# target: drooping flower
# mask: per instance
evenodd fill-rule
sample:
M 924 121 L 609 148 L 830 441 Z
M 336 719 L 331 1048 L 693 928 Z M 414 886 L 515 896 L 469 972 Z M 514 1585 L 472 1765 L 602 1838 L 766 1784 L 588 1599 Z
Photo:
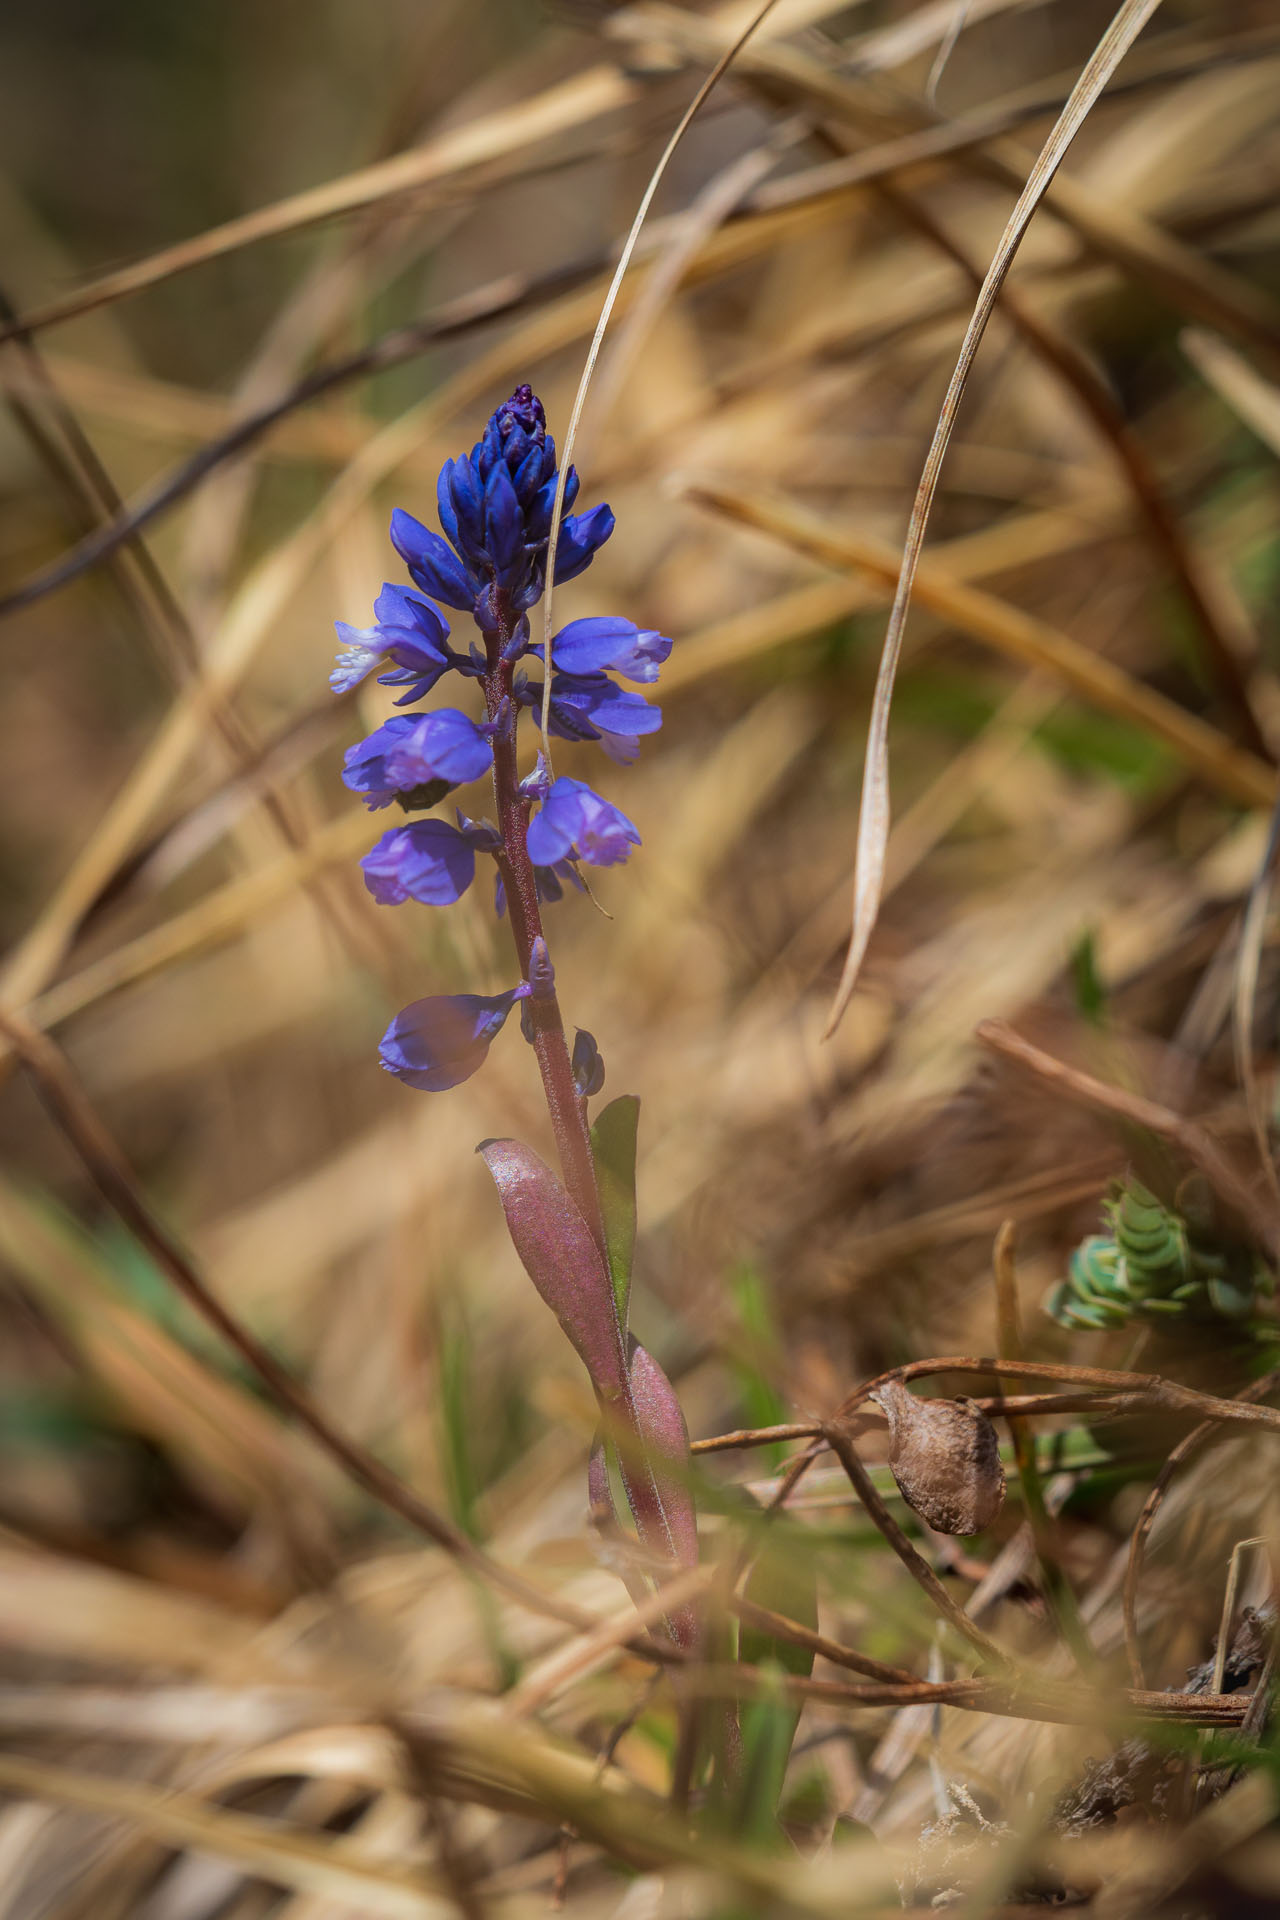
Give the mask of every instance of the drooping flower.
M 412 795 L 417 790 L 443 781 L 442 792 L 480 777 L 493 764 L 490 730 L 456 709 L 439 709 L 420 715 L 394 715 L 364 741 L 346 750 L 343 778 L 349 789 L 362 795 L 369 810 L 377 810 L 398 797 Z
M 625 862 L 633 845 L 640 845 L 640 836 L 633 823 L 621 810 L 595 793 L 586 783 L 563 776 L 550 783 L 538 812 L 529 823 L 527 842 L 529 855 L 536 863 L 549 865 L 564 859 L 577 859 L 591 865 L 607 866 Z
M 490 1045 L 516 1003 L 529 997 L 529 984 L 525 983 L 495 997 L 467 994 L 428 997 L 409 1004 L 390 1024 L 379 1047 L 380 1060 L 384 1069 L 417 1090 L 442 1091 L 462 1083 L 482 1065 Z
M 416 820 L 388 831 L 361 861 L 367 888 L 379 904 L 398 904 L 410 899 L 429 905 L 448 905 L 458 900 L 474 880 L 476 851 L 492 852 L 502 844 L 496 828 L 460 818 L 459 827 L 437 819 Z

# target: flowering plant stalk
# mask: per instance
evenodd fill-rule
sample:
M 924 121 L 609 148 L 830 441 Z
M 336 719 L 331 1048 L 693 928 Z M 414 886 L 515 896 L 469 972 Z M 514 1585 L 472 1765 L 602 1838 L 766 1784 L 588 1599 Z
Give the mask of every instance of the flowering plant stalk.
M 579 779 L 552 776 L 543 754 L 522 778 L 518 762 L 521 714 L 543 706 L 543 649 L 531 639 L 529 613 L 545 591 L 549 535 L 558 479 L 555 449 L 537 396 L 524 384 L 493 413 L 472 453 L 444 463 L 436 490 L 442 537 L 397 509 L 389 533 L 416 589 L 385 584 L 366 630 L 339 624 L 341 650 L 330 685 L 346 692 L 376 669 L 379 683 L 399 689 L 395 713 L 345 756 L 343 780 L 373 811 L 396 804 L 408 818 L 385 832 L 361 863 L 369 891 L 382 904 L 451 905 L 474 882 L 478 857 L 494 861 L 496 911 L 509 919 L 520 980 L 503 993 L 435 995 L 415 1001 L 393 1019 L 380 1045 L 381 1065 L 411 1088 L 439 1093 L 472 1076 L 515 1006 L 538 1063 L 564 1180 L 517 1140 L 481 1143 L 520 1260 L 586 1365 L 601 1408 L 603 1439 L 594 1450 L 588 1478 L 593 1508 L 613 1511 L 607 1453 L 611 1446 L 639 1539 L 659 1575 L 698 1564 L 696 1520 L 689 1486 L 687 1433 L 674 1390 L 657 1362 L 628 1334 L 627 1315 L 634 1222 L 635 1100 L 624 1095 L 589 1126 L 587 1101 L 603 1087 L 604 1066 L 592 1035 L 580 1030 L 569 1048 L 543 921 L 543 907 L 584 884 L 580 868 L 623 863 L 640 838 L 628 816 Z M 672 649 L 670 640 L 621 617 L 573 620 L 552 638 L 548 732 L 567 741 L 596 741 L 617 762 L 634 760 L 640 738 L 661 726 L 661 711 L 613 677 L 650 685 Z M 555 561 L 556 585 L 583 573 L 615 527 L 608 506 L 562 519 Z M 491 775 L 496 824 L 456 812 L 453 823 L 432 813 L 451 790 Z M 477 683 L 485 716 L 421 704 L 450 673 Z M 453 647 L 443 606 L 470 614 L 479 632 L 465 653 Z M 693 1644 L 697 1621 L 688 1609 L 673 1611 L 667 1627 L 680 1644 Z M 563 487 L 565 509 L 573 507 L 580 483 L 571 468 Z

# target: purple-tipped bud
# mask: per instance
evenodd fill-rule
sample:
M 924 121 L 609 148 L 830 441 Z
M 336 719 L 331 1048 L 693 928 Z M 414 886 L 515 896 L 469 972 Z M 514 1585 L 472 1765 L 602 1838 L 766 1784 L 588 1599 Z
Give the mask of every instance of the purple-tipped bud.
M 572 1069 L 575 1086 L 580 1097 L 585 1098 L 598 1094 L 603 1087 L 605 1079 L 604 1063 L 593 1035 L 588 1031 L 580 1029 L 576 1031 L 572 1055 Z
M 427 997 L 411 1004 L 395 1017 L 384 1036 L 379 1049 L 382 1067 L 410 1086 L 423 1091 L 444 1091 L 465 1081 L 482 1065 L 490 1045 L 516 1003 L 529 995 L 528 984 L 523 984 L 496 997 L 467 994 Z
M 417 585 L 431 597 L 457 609 L 468 610 L 472 608 L 480 583 L 444 540 L 398 508 L 392 515 L 390 534 L 392 544 L 405 562 Z

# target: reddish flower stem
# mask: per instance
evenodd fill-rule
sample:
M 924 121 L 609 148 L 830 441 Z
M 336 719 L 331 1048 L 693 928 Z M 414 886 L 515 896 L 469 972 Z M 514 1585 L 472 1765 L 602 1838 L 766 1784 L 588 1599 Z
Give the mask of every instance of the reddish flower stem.
M 606 1241 L 584 1104 L 578 1099 L 561 1011 L 555 990 L 529 999 L 525 1003 L 565 1183 L 606 1260 Z M 543 932 L 534 869 L 527 850 L 527 832 L 531 803 L 520 794 L 516 742 L 516 708 L 507 704 L 508 724 L 494 737 L 494 794 L 502 849 L 495 856 L 502 881 L 522 978 L 528 981 L 533 943 Z M 489 668 L 483 682 L 489 720 L 494 721 L 511 697 L 515 663 L 502 658 L 516 623 L 504 607 L 502 624 L 497 634 L 489 637 Z
M 526 844 L 531 802 L 520 793 L 516 740 L 516 710 L 511 703 L 514 663 L 502 658 L 517 622 L 503 606 L 500 630 L 489 638 L 484 692 L 491 722 L 505 710 L 509 721 L 494 735 L 494 792 L 502 848 L 494 855 L 503 885 L 522 978 L 529 980 L 533 942 L 543 933 L 534 869 Z M 584 1100 L 578 1097 L 558 998 L 553 990 L 525 1001 L 565 1183 L 593 1235 L 607 1269 L 608 1254 Z M 600 1405 L 617 1447 L 623 1481 L 641 1539 L 652 1550 L 674 1561 L 679 1559 L 629 1385 L 618 1402 Z M 695 1617 L 685 1609 L 668 1623 L 675 1640 L 689 1646 L 696 1637 Z

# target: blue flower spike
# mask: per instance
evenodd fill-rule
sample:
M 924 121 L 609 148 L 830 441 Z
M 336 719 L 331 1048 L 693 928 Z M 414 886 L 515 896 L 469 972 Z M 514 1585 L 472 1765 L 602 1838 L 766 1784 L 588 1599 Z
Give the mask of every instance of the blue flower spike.
M 380 905 L 451 906 L 473 885 L 478 855 L 494 859 L 496 912 L 509 915 L 525 984 L 516 997 L 555 997 L 554 976 L 539 922 L 543 907 L 584 886 L 579 866 L 613 866 L 625 861 L 640 835 L 626 814 L 575 777 L 552 780 L 543 767 L 519 782 L 515 758 L 520 717 L 541 706 L 545 648 L 532 639 L 529 615 L 545 592 L 550 528 L 558 481 L 556 451 L 540 400 L 523 384 L 491 416 L 471 452 L 445 462 L 437 483 L 438 532 L 400 508 L 391 515 L 390 541 L 408 571 L 409 583 L 383 585 L 367 629 L 338 624 L 340 649 L 330 681 L 335 693 L 348 694 L 372 677 L 394 693 L 395 711 L 344 756 L 343 781 L 373 812 L 397 804 L 411 819 L 386 831 L 361 861 L 366 887 Z M 633 688 L 652 686 L 671 651 L 671 640 L 620 615 L 588 615 L 565 624 L 551 640 L 550 732 L 560 740 L 596 744 L 617 763 L 635 759 L 641 740 L 661 728 L 661 709 Z M 509 1001 L 463 995 L 419 1000 L 393 1023 L 381 1047 L 384 1066 L 412 1086 L 439 1091 L 476 1070 Z M 614 515 L 605 504 L 574 513 L 580 480 L 567 472 L 556 566 L 557 583 L 581 576 L 614 530 Z M 501 829 L 457 815 L 457 823 L 425 815 L 454 789 L 491 774 Z M 422 705 L 449 673 L 483 692 L 483 714 Z M 453 641 L 444 608 L 472 616 L 478 637 L 464 648 Z M 558 1011 L 539 1027 L 525 1008 L 526 1032 L 558 1030 Z M 576 1064 L 583 1085 L 597 1077 L 586 1056 Z

